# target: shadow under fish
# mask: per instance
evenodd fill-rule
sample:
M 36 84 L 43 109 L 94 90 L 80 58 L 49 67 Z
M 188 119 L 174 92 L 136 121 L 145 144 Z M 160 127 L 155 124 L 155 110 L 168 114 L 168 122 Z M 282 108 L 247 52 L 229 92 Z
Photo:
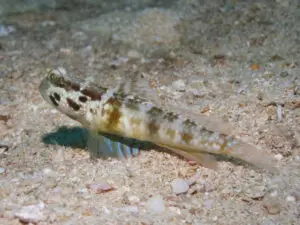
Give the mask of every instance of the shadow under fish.
M 120 136 L 103 133 L 97 133 L 89 132 L 88 130 L 81 127 L 75 127 L 71 128 L 64 126 L 59 128 L 55 131 L 47 134 L 42 137 L 43 144 L 52 145 L 59 145 L 67 147 L 86 149 L 90 152 L 92 158 L 108 158 L 108 157 L 124 159 L 130 158 L 136 156 L 140 154 L 141 150 L 149 150 L 155 148 L 155 145 L 149 142 L 142 141 L 135 139 L 122 137 Z

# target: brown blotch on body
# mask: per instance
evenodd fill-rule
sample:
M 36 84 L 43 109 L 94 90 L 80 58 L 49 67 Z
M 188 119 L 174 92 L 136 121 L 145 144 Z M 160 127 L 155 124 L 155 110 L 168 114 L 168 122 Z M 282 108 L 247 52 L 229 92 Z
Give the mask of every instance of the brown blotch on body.
M 140 125 L 141 123 L 141 119 L 133 118 L 131 118 L 130 121 L 130 123 L 136 125 Z
M 121 118 L 120 108 L 121 104 L 118 100 L 114 98 L 110 98 L 107 102 L 107 104 L 110 104 L 112 108 L 112 110 L 109 114 L 108 122 L 108 126 L 107 127 L 111 129 L 115 129 L 117 126 L 119 122 L 120 116 Z
M 80 89 L 80 85 L 76 83 L 70 82 L 66 83 L 69 85 L 71 89 L 75 91 L 79 91 Z
M 156 135 L 160 127 L 159 124 L 158 124 L 154 121 L 153 121 L 149 123 L 148 126 L 149 132 L 151 136 L 152 136 Z
M 228 142 L 226 139 L 223 144 L 222 144 L 220 149 L 220 153 L 226 155 L 230 155 L 232 152 L 232 148 L 230 147 L 228 147 Z
M 173 140 L 174 140 L 176 132 L 175 131 L 175 130 L 168 128 L 166 132 L 167 135 Z
M 232 152 L 232 148 L 227 147 L 222 145 L 220 151 L 220 153 L 226 155 L 230 155 Z
M 101 99 L 102 93 L 99 92 L 95 90 L 91 89 L 84 89 L 80 91 L 83 95 L 90 97 L 92 101 L 98 100 L 101 101 L 102 97 Z
M 80 109 L 80 105 L 79 105 L 71 99 L 69 98 L 66 99 L 68 104 L 74 111 L 78 111 Z
M 193 135 L 192 135 L 188 133 L 181 133 L 181 138 L 186 144 L 190 144 L 190 142 L 193 138 Z

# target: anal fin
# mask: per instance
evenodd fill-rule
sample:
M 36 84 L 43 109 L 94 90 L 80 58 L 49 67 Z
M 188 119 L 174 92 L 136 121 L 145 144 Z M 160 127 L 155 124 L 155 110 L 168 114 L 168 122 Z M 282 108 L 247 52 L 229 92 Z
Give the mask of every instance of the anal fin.
M 160 145 L 162 144 L 158 145 L 166 149 L 168 149 L 172 152 L 183 157 L 187 159 L 192 160 L 203 166 L 207 168 L 216 170 L 218 166 L 217 163 L 217 162 L 214 156 L 206 153 L 198 152 L 191 152 L 176 148 L 165 145 Z

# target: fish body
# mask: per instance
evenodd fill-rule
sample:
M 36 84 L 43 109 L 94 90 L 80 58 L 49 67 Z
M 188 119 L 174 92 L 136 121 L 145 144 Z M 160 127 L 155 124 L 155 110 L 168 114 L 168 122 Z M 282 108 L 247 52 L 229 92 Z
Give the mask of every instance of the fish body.
M 134 94 L 126 92 L 120 87 L 109 89 L 71 77 L 67 73 L 63 68 L 58 68 L 53 70 L 49 70 L 46 77 L 41 83 L 40 88 L 40 92 L 44 99 L 60 111 L 89 129 L 93 134 L 98 135 L 107 134 L 132 139 L 150 142 L 168 149 L 176 153 L 189 159 L 194 160 L 202 165 L 209 161 L 212 155 L 224 155 L 237 158 L 260 167 L 269 168 L 271 161 L 270 157 L 253 146 L 245 143 L 222 129 L 222 124 L 214 122 L 209 117 L 201 116 L 192 116 L 187 113 L 174 111 L 165 109 L 156 103 Z M 114 143 L 118 144 L 118 140 Z

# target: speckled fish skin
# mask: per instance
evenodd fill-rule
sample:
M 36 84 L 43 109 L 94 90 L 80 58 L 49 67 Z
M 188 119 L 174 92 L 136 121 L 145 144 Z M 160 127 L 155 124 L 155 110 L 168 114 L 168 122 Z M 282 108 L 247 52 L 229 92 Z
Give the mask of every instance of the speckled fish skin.
M 225 155 L 235 157 L 243 160 L 251 164 L 268 169 L 272 168 L 272 161 L 270 156 L 257 149 L 253 146 L 243 142 L 234 136 L 228 135 L 216 127 L 210 126 L 206 127 L 207 121 L 210 118 L 194 120 L 183 114 L 169 111 L 159 107 L 152 102 L 130 93 L 124 93 L 120 88 L 109 89 L 68 76 L 67 72 L 62 68 L 58 68 L 53 70 L 49 70 L 45 79 L 41 82 L 40 89 L 41 94 L 46 101 L 71 118 L 78 121 L 84 126 L 97 133 L 107 133 L 154 143 L 159 146 L 167 148 L 176 153 L 188 158 L 196 161 L 202 164 L 206 159 L 203 155 Z

